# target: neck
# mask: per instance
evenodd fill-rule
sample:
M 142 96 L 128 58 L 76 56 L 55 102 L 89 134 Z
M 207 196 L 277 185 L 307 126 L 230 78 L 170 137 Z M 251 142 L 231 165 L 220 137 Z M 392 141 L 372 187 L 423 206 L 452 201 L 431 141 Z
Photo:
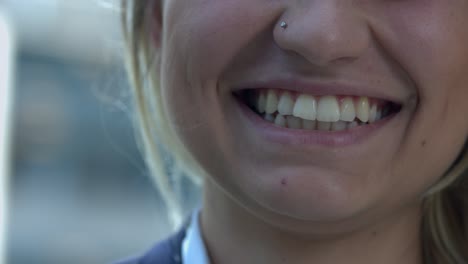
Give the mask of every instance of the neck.
M 334 233 L 329 236 L 322 234 L 318 235 L 308 232 L 303 233 L 286 231 L 287 229 L 274 226 L 252 214 L 229 197 L 213 183 L 207 181 L 205 187 L 204 205 L 201 215 L 201 227 L 203 235 L 212 264 L 249 263 L 266 263 L 270 264 L 289 263 L 339 264 L 343 263 L 352 264 L 381 263 L 422 264 L 420 236 L 420 225 L 421 213 L 419 207 L 403 210 L 398 214 L 376 223 L 338 234 Z M 344 223 L 333 223 L 327 228 L 321 230 L 343 230 Z M 333 225 L 341 227 L 335 229 Z

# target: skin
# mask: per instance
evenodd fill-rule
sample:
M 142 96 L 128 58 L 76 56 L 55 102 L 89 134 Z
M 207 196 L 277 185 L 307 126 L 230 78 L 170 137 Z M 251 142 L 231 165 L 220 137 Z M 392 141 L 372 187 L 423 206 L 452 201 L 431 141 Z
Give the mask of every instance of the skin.
M 421 218 L 421 195 L 440 178 L 457 156 L 467 138 L 468 124 L 466 117 L 468 92 L 468 0 L 409 0 L 401 1 L 379 0 L 319 1 L 287 0 L 167 0 L 155 5 L 153 29 L 154 45 L 159 50 L 157 73 L 161 78 L 163 106 L 171 121 L 171 126 L 193 156 L 209 174 L 205 182 L 204 203 L 201 215 L 202 233 L 213 263 L 422 263 L 419 230 Z M 398 117 L 360 143 L 342 147 L 273 143 L 260 136 L 250 126 L 232 97 L 232 88 L 254 80 L 278 77 L 300 78 L 306 81 L 370 86 L 397 99 L 403 105 Z M 279 28 L 279 22 L 285 20 L 289 25 L 286 30 Z

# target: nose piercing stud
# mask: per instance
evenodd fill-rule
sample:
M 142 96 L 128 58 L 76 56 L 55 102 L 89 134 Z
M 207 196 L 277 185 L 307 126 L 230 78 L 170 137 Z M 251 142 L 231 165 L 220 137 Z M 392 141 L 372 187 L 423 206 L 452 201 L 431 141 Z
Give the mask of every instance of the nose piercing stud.
M 280 24 L 280 27 L 284 29 L 286 29 L 288 26 L 288 24 L 284 21 L 283 20 Z

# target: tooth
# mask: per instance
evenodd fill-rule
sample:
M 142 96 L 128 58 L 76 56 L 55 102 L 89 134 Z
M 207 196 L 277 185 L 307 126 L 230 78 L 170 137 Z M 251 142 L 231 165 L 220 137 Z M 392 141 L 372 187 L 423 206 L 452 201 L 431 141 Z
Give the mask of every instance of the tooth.
M 377 119 L 377 108 L 376 104 L 372 104 L 371 109 L 370 107 L 369 118 L 369 123 L 372 123 L 376 121 Z
M 334 96 L 325 96 L 321 97 L 318 103 L 317 110 L 317 119 L 318 121 L 327 122 L 335 122 L 339 120 L 340 118 L 340 110 L 338 102 L 336 97 Z
M 272 114 L 265 114 L 264 117 L 265 120 L 272 122 L 274 122 L 275 118 Z
M 357 118 L 364 122 L 364 123 L 369 121 L 369 112 L 370 110 L 369 101 L 367 97 L 360 97 L 356 106 L 356 114 Z
M 266 101 L 266 97 L 264 93 L 261 92 L 260 91 L 258 100 L 257 105 L 257 109 L 259 113 L 264 113 L 265 111 Z
M 308 130 L 314 130 L 316 129 L 316 125 L 317 121 L 314 120 L 314 121 L 303 119 L 302 122 L 303 129 Z
M 277 125 L 282 127 L 286 127 L 286 120 L 284 116 L 279 114 L 278 114 L 275 119 L 274 122 Z
M 333 121 L 331 130 L 334 131 L 342 131 L 346 129 L 347 127 L 347 123 L 343 121 L 337 121 L 339 122 L 334 122 Z
M 308 120 L 315 120 L 316 118 L 317 106 L 317 102 L 313 96 L 303 94 L 298 97 L 295 103 L 293 111 L 293 115 L 300 118 Z
M 331 128 L 331 123 L 329 122 L 319 122 L 321 121 L 317 122 L 317 129 L 321 131 L 329 131 Z
M 358 123 L 356 121 L 352 121 L 354 122 L 348 123 L 347 128 L 348 129 L 350 129 L 358 126 Z
M 286 92 L 284 92 L 281 96 L 278 105 L 278 112 L 282 115 L 292 115 L 293 113 L 294 106 L 294 102 L 290 93 Z
M 296 129 L 301 129 L 302 125 L 301 124 L 301 119 L 297 117 L 292 116 L 288 116 L 286 119 L 287 121 L 287 125 L 289 128 Z
M 345 97 L 341 103 L 341 108 L 340 119 L 343 121 L 352 122 L 355 118 L 356 116 L 354 102 L 353 98 L 349 97 Z
M 276 94 L 273 90 L 269 90 L 267 95 L 266 97 L 266 101 L 265 112 L 269 114 L 271 114 L 277 111 L 278 105 L 278 99 Z

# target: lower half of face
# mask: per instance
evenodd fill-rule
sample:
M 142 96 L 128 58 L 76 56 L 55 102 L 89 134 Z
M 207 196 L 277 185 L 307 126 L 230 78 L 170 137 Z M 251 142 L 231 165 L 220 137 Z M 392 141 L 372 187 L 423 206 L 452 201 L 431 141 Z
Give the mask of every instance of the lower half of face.
M 375 35 L 359 50 L 348 50 L 337 41 L 350 41 L 344 38 L 325 46 L 304 45 L 306 39 L 292 28 L 310 22 L 310 31 L 305 27 L 303 31 L 316 39 L 327 38 L 327 33 L 314 28 L 315 21 L 300 20 L 302 13 L 297 12 L 297 24 L 290 23 L 287 29 L 275 28 L 278 16 L 292 14 L 294 4 L 263 5 L 263 0 L 246 0 L 229 3 L 225 1 L 173 1 L 166 8 L 166 33 L 162 53 L 162 90 L 165 108 L 173 122 L 172 126 L 190 152 L 221 188 L 245 206 L 263 215 L 306 221 L 339 221 L 372 212 L 388 213 L 399 207 L 418 203 L 420 195 L 440 178 L 456 158 L 467 138 L 468 88 L 468 36 L 458 18 L 468 20 L 463 16 L 448 16 L 465 7 L 458 1 L 436 1 L 429 7 L 419 9 L 418 1 L 406 1 L 412 4 L 404 9 L 386 6 L 363 6 L 362 10 L 373 13 L 348 30 L 374 29 Z M 336 45 L 335 54 L 355 56 L 353 60 L 324 64 L 315 63 L 309 54 L 333 54 L 330 45 Z M 321 6 L 310 5 L 311 10 L 320 10 Z M 433 21 L 434 11 L 441 19 Z M 289 42 L 291 51 L 283 49 Z

